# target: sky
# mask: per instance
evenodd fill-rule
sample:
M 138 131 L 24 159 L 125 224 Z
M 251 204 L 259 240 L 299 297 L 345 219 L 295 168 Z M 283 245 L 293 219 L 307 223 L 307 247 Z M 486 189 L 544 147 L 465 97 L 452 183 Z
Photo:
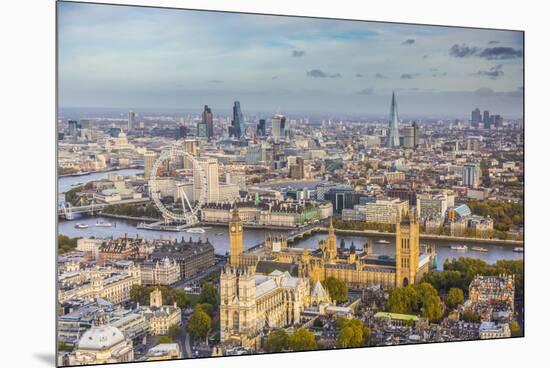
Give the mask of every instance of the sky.
M 289 17 L 60 2 L 58 6 L 58 90 L 60 107 L 151 109 L 201 109 L 206 103 L 215 111 L 230 111 L 233 101 L 239 100 L 245 113 L 253 111 L 294 112 L 350 113 L 368 116 L 389 113 L 391 92 L 396 91 L 400 116 L 418 116 L 467 117 L 475 107 L 508 117 L 521 117 L 523 113 L 523 32 L 510 31 Z

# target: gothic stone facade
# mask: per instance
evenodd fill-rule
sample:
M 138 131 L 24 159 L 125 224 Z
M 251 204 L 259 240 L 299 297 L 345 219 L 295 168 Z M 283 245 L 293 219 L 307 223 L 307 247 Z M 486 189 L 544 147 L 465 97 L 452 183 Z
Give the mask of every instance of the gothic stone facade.
M 380 285 L 385 288 L 402 287 L 419 281 L 426 272 L 428 272 L 433 261 L 434 253 L 433 248 L 428 248 L 425 254 L 420 254 L 419 233 L 419 225 L 417 220 L 413 218 L 406 218 L 396 225 L 396 257 L 375 257 L 370 254 L 370 245 L 366 245 L 361 253 L 357 252 L 353 244 L 349 249 L 337 247 L 334 229 L 331 222 L 328 236 L 326 240 L 319 242 L 318 249 L 311 251 L 307 249 L 289 248 L 285 246 L 278 246 L 275 250 L 269 239 L 266 243 L 266 248 L 270 258 L 277 262 L 294 264 L 298 266 L 300 276 L 310 278 L 314 281 L 322 281 L 332 276 L 344 282 L 350 287 L 363 288 L 373 285 Z
M 303 310 L 310 305 L 310 286 L 308 278 L 293 277 L 289 273 L 276 270 L 268 275 L 255 274 L 255 268 L 246 266 L 238 267 L 228 265 L 223 269 L 220 279 L 220 325 L 222 342 L 234 340 L 245 346 L 257 346 L 258 338 L 263 329 L 269 329 L 280 328 L 298 324 Z

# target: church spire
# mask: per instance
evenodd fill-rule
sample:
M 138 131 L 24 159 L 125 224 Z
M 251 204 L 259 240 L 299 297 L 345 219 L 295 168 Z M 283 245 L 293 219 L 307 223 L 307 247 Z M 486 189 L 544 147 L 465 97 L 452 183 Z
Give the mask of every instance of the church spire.
M 331 216 L 330 220 L 328 232 L 327 243 L 327 248 L 329 256 L 331 259 L 337 256 L 337 242 L 336 238 L 333 224 L 332 217 Z

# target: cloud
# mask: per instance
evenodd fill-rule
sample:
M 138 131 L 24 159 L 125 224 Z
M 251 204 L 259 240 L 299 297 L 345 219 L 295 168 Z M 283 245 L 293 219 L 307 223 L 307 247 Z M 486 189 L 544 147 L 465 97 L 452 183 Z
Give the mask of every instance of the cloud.
M 372 95 L 374 93 L 374 89 L 372 88 L 367 88 L 360 90 L 358 93 L 358 94 L 363 95 Z
M 488 44 L 499 44 L 500 42 L 501 41 L 493 40 L 491 41 L 489 41 Z
M 223 83 L 223 82 L 222 80 L 218 80 L 214 79 L 212 80 L 208 80 L 209 83 L 217 84 L 219 83 Z
M 402 79 L 412 79 L 417 77 L 421 74 L 417 73 L 404 73 L 399 77 Z
M 278 76 L 274 76 L 270 79 L 274 80 L 278 79 Z
M 500 60 L 518 58 L 523 56 L 523 50 L 515 49 L 511 47 L 493 47 L 491 48 L 485 48 L 480 54 L 479 52 L 479 57 L 484 58 L 488 60 Z
M 472 56 L 479 52 L 479 48 L 477 47 L 470 47 L 464 44 L 460 45 L 459 44 L 455 44 L 450 48 L 449 52 L 450 56 L 458 58 L 462 58 Z
M 308 77 L 319 78 L 340 78 L 342 77 L 340 73 L 330 74 L 329 74 L 318 69 L 314 69 L 309 71 L 308 70 L 307 75 Z
M 362 78 L 363 76 L 363 74 L 359 73 L 358 72 L 355 76 L 357 77 L 355 78 Z
M 479 97 L 487 98 L 488 97 L 501 99 L 506 98 L 522 99 L 523 95 L 523 88 L 519 86 L 516 90 L 504 91 L 495 91 L 492 89 L 487 87 L 483 87 L 474 91 L 474 94 Z
M 414 39 L 408 39 L 404 41 L 403 40 L 402 45 L 412 45 L 416 42 L 415 41 Z
M 504 73 L 502 69 L 502 64 L 499 64 L 492 67 L 487 71 L 478 71 L 476 74 L 480 76 L 485 77 L 492 79 L 496 79 L 503 75 L 504 75 Z
M 434 77 L 443 76 L 441 77 L 447 76 L 447 72 L 440 72 L 439 68 L 438 68 L 433 67 L 428 69 L 429 73 L 431 73 L 431 76 Z
M 498 60 L 511 59 L 518 58 L 523 56 L 523 51 L 519 49 L 515 49 L 511 47 L 504 47 L 500 46 L 494 47 L 481 48 L 474 46 L 468 46 L 464 44 L 460 45 L 458 44 L 454 44 L 449 51 L 450 56 L 458 58 L 463 58 L 468 57 L 475 56 L 489 60 Z
M 378 79 L 387 79 L 388 77 L 380 73 L 376 73 L 375 77 Z
M 305 51 L 301 50 L 293 50 L 291 54 L 294 57 L 303 57 L 305 55 Z

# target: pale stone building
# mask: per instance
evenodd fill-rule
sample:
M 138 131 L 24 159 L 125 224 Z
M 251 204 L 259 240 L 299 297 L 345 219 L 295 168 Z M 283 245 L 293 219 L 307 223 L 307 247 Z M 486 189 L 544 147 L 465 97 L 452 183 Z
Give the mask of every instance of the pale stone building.
M 150 293 L 150 306 L 145 306 L 140 308 L 149 323 L 149 331 L 151 335 L 166 335 L 170 327 L 176 325 L 181 325 L 181 310 L 175 303 L 171 306 L 167 305 L 163 305 L 161 290 L 157 289 Z
M 123 333 L 117 328 L 109 324 L 105 317 L 103 311 L 100 311 L 94 321 L 93 325 L 90 329 L 83 333 L 79 340 L 73 355 L 67 356 L 61 359 L 69 361 L 61 361 L 62 365 L 66 365 L 65 363 L 72 365 L 86 365 L 97 364 L 120 363 L 133 361 L 134 357 L 133 345 L 131 340 L 125 337 Z
M 255 267 L 237 267 L 227 266 L 222 272 L 220 280 L 220 295 L 221 299 L 220 312 L 220 333 L 221 341 L 235 340 L 246 346 L 255 346 L 260 333 L 264 328 L 274 329 L 298 324 L 303 310 L 310 305 L 310 287 L 308 278 L 293 277 L 287 272 L 276 270 L 268 275 L 255 274 Z
M 166 256 L 163 260 L 149 260 L 144 262 L 141 266 L 142 285 L 171 285 L 180 280 L 180 268 L 176 260 L 171 260 Z
M 132 285 L 141 285 L 141 273 L 139 267 L 130 262 L 130 265 L 125 269 L 116 269 L 109 267 L 102 268 L 96 267 L 90 270 L 82 270 L 78 272 L 83 274 L 82 283 L 74 284 L 69 287 L 58 287 L 58 302 L 62 303 L 70 299 L 81 298 L 102 298 L 114 304 L 119 304 L 130 299 L 130 292 Z
M 266 239 L 265 247 L 267 254 L 262 257 L 272 260 L 274 264 L 278 263 L 294 265 L 298 270 L 299 276 L 308 277 L 313 281 L 322 281 L 329 277 L 334 277 L 346 283 L 349 287 L 362 288 L 374 285 L 379 285 L 385 288 L 398 287 L 418 282 L 425 273 L 429 271 L 433 264 L 435 253 L 434 248 L 428 247 L 422 253 L 419 241 L 419 222 L 414 218 L 406 217 L 396 224 L 396 257 L 381 257 L 371 255 L 370 246 L 367 242 L 360 253 L 353 244 L 348 248 L 338 248 L 335 233 L 331 221 L 327 238 L 319 242 L 318 249 L 313 250 L 287 247 L 285 241 L 270 238 Z

